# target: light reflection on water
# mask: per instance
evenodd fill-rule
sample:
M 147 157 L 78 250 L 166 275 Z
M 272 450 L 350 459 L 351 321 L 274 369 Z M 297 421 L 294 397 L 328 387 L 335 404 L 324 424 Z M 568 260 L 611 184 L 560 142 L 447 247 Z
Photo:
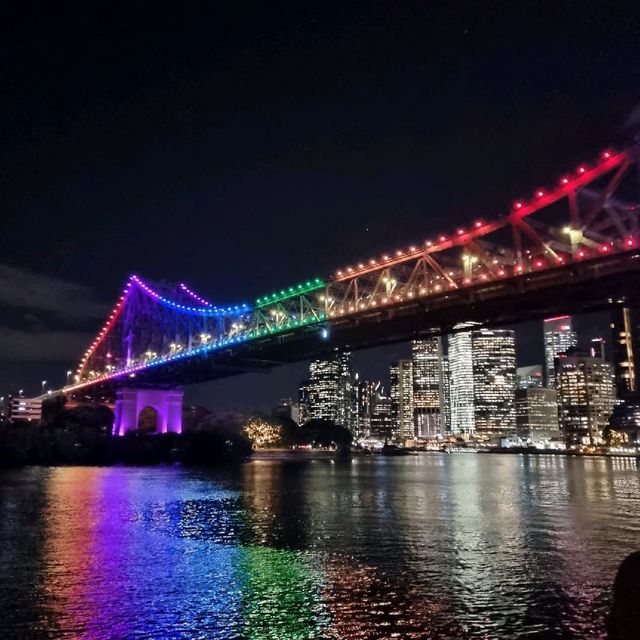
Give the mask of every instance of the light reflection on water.
M 618 564 L 627 553 L 640 547 L 640 476 L 634 461 L 621 460 L 457 454 L 331 462 L 254 461 L 232 470 L 186 470 L 180 467 L 130 468 L 67 468 L 11 470 L 0 473 L 0 622 L 3 638 L 271 638 L 275 639 L 410 638 L 602 638 L 610 588 Z

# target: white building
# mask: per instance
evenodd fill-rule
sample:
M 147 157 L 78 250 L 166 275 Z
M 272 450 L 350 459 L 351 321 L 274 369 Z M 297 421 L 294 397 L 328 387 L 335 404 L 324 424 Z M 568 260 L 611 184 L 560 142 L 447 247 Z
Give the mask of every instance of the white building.
M 451 425 L 450 429 L 452 434 L 471 434 L 475 431 L 474 418 L 474 383 L 472 353 L 472 331 L 460 331 L 449 336 L 448 353 L 450 390 L 450 407 Z M 454 329 L 458 329 L 473 326 L 469 324 L 457 325 Z
M 417 340 L 412 342 L 413 384 L 413 415 L 414 431 L 416 439 L 426 439 L 444 435 L 444 414 L 443 379 L 445 373 L 443 368 L 442 340 L 438 337 L 425 340 Z
M 14 397 L 11 401 L 10 418 L 11 422 L 22 421 L 37 422 L 41 420 L 42 412 L 42 397 L 29 398 L 19 397 Z
M 572 326 L 572 317 L 568 315 L 545 319 L 543 324 L 544 338 L 545 357 L 546 379 L 547 387 L 552 388 L 556 387 L 555 360 L 558 355 L 577 345 L 577 335 Z
M 515 337 L 514 331 L 505 329 L 482 329 L 472 331 L 473 393 L 475 428 L 477 434 L 491 435 L 495 434 L 514 435 L 516 430 L 515 393 L 516 385 L 516 370 Z

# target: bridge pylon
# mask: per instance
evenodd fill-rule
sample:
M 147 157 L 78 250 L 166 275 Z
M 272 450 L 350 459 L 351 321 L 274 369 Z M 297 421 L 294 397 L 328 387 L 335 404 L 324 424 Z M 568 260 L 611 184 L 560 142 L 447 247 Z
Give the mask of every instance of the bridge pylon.
M 167 389 L 126 387 L 117 390 L 116 395 L 114 424 L 112 433 L 116 436 L 122 436 L 139 428 L 140 413 L 147 408 L 153 409 L 157 414 L 156 433 L 182 433 L 182 412 L 183 390 L 179 388 Z

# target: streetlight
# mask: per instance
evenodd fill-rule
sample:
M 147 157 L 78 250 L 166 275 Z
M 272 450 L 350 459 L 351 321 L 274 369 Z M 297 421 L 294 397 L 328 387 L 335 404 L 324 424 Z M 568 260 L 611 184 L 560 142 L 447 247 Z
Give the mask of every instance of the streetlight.
M 71 374 L 72 374 L 72 370 L 68 370 L 66 373 L 66 384 L 68 387 L 69 383 L 69 379 Z
M 46 379 L 45 381 L 44 379 L 41 384 L 42 384 L 42 395 L 44 395 L 45 391 L 45 387 L 47 383 Z

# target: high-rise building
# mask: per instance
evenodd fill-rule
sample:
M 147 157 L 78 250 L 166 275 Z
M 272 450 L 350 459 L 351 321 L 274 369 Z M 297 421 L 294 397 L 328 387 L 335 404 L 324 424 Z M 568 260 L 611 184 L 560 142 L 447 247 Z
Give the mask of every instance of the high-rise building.
M 450 430 L 452 434 L 469 434 L 474 432 L 474 391 L 473 386 L 474 382 L 472 352 L 472 331 L 459 331 L 449 336 L 448 347 L 450 408 L 451 422 Z M 457 325 L 453 329 L 460 329 L 473 326 L 469 324 Z
M 571 348 L 577 346 L 577 335 L 572 326 L 572 316 L 565 315 L 552 318 L 545 319 L 543 324 L 545 355 L 546 381 L 546 386 L 553 389 L 556 385 L 555 366 L 555 360 L 559 354 L 567 351 Z
M 392 405 L 392 412 L 394 420 L 394 440 L 401 442 L 414 438 L 413 407 L 413 361 L 404 359 L 393 362 L 390 368 L 390 396 Z
M 450 381 L 449 359 L 447 356 L 443 356 L 441 362 L 442 402 L 442 421 L 443 435 L 451 433 L 451 404 Z
M 472 331 L 473 394 L 475 433 L 484 435 L 501 434 L 515 434 L 516 428 L 515 396 L 516 380 L 515 332 L 507 329 L 492 329 L 482 328 Z
M 358 390 L 358 399 L 357 403 L 358 423 L 357 436 L 362 437 L 368 437 L 371 432 L 371 420 L 376 400 L 376 395 L 380 387 L 380 382 L 376 382 L 365 380 L 357 380 Z
M 517 383 L 517 389 L 525 389 L 531 387 L 543 387 L 543 368 L 541 364 L 536 364 L 523 367 L 519 367 L 516 369 Z
M 611 355 L 613 362 L 617 394 L 621 396 L 639 391 L 638 382 L 638 359 L 640 355 L 640 314 L 637 310 L 626 307 L 621 307 L 611 310 Z
M 310 398 L 310 380 L 304 380 L 299 387 L 298 403 L 299 411 L 299 424 L 302 425 L 310 420 L 311 403 Z
M 559 437 L 560 433 L 559 428 L 557 397 L 556 389 L 551 389 L 538 386 L 529 386 L 515 390 L 515 397 L 517 433 L 518 437 L 527 440 L 536 441 Z
M 414 431 L 416 439 L 425 439 L 444 435 L 444 400 L 442 390 L 443 367 L 442 344 L 441 339 L 438 337 L 424 340 L 416 340 L 412 342 L 413 402 L 413 415 Z
M 391 442 L 395 441 L 395 422 L 392 409 L 392 402 L 390 397 L 384 394 L 383 389 L 379 389 L 376 396 L 370 423 L 370 436 L 384 442 Z
M 300 424 L 300 416 L 299 405 L 290 398 L 286 398 L 280 400 L 277 406 L 273 409 L 272 413 L 273 417 L 278 418 L 292 420 L 298 424 Z
M 357 415 L 355 382 L 352 370 L 350 353 L 336 350 L 327 358 L 310 362 L 310 373 L 308 386 L 309 406 L 309 419 L 322 418 L 331 420 L 353 431 L 356 427 Z
M 598 358 L 578 353 L 560 354 L 557 365 L 558 403 L 561 429 L 568 445 L 572 446 L 589 444 L 593 445 L 601 442 L 603 432 L 613 411 L 615 398 L 615 390 L 612 366 Z

